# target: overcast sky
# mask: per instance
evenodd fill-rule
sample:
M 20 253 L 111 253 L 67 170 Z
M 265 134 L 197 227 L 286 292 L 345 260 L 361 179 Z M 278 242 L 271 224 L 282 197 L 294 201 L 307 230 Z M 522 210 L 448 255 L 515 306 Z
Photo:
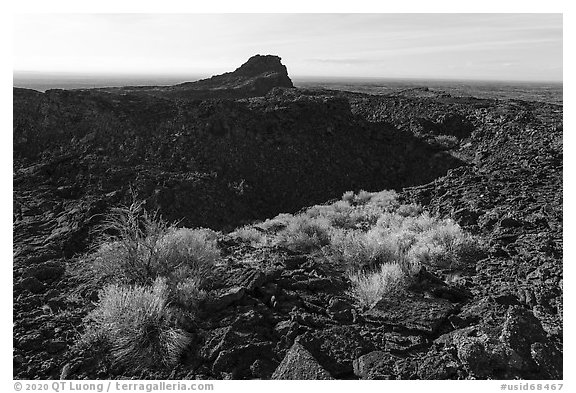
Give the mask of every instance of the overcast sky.
M 216 74 L 233 70 L 254 54 L 278 54 L 292 77 L 315 76 L 336 76 L 398 78 L 406 77 L 421 78 L 549 81 L 562 81 L 562 14 L 557 14 L 36 14 L 21 14 L 14 18 L 14 71 L 98 73 L 168 74 Z

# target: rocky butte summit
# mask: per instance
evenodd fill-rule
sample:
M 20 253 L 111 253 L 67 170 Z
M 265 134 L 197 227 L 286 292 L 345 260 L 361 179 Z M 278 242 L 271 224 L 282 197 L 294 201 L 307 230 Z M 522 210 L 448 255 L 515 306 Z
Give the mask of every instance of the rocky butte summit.
M 173 86 L 163 87 L 156 86 L 152 87 L 126 87 L 107 89 L 103 89 L 110 92 L 150 94 L 162 97 L 193 99 L 233 99 L 262 96 L 275 87 L 288 88 L 295 87 L 288 75 L 287 67 L 281 63 L 281 58 L 274 55 L 255 55 L 234 71 L 193 82 L 187 82 Z

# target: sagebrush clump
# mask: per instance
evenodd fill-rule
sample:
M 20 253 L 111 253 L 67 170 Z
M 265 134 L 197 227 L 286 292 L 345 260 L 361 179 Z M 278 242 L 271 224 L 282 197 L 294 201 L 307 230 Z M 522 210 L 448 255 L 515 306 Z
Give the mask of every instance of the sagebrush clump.
M 143 207 L 143 202 L 136 202 L 127 207 L 115 209 L 102 226 L 102 242 L 94 251 L 80 262 L 74 273 L 86 285 L 101 288 L 96 309 L 88 316 L 88 325 L 82 341 L 95 343 L 108 349 L 114 362 L 135 370 L 161 366 L 170 367 L 176 363 L 190 342 L 189 333 L 180 327 L 182 322 L 192 317 L 206 297 L 220 253 L 217 243 L 217 234 L 211 230 L 179 228 L 169 224 L 156 214 L 150 214 Z
M 135 203 L 128 207 L 115 209 L 102 228 L 103 236 L 99 247 L 81 262 L 77 275 L 87 281 L 96 282 L 101 286 L 110 283 L 133 285 L 149 285 L 160 276 L 173 281 L 174 272 L 178 271 L 180 279 L 189 278 L 206 283 L 220 254 L 216 241 L 216 235 L 212 230 L 179 228 L 170 225 L 155 214 L 150 214 L 143 208 L 141 203 Z
M 351 285 L 350 292 L 363 307 L 371 307 L 379 299 L 394 291 L 403 291 L 410 285 L 412 277 L 424 266 L 433 269 L 466 269 L 482 257 L 484 248 L 479 239 L 467 233 L 452 220 L 431 216 L 419 204 L 401 204 L 395 191 L 385 191 L 374 193 L 361 190 L 358 194 L 346 191 L 341 200 L 329 205 L 314 206 L 296 215 L 281 215 L 262 224 L 267 230 L 267 237 L 272 245 L 280 245 L 303 253 L 320 253 L 347 272 Z
M 98 337 L 108 347 L 114 362 L 135 371 L 149 368 L 170 367 L 176 364 L 191 341 L 189 334 L 175 326 L 176 325 L 172 310 L 169 305 L 169 294 L 170 290 L 165 280 L 159 278 L 150 286 L 123 286 L 115 284 L 108 285 L 100 293 L 98 306 L 87 316 L 90 326 L 86 337 Z
M 360 272 L 350 273 L 349 278 L 351 283 L 349 291 L 349 294 L 356 299 L 359 305 L 365 308 L 371 308 L 380 300 L 387 295 L 393 292 L 401 292 L 406 286 L 410 284 L 410 277 L 399 264 L 395 263 L 382 264 L 378 270 L 364 273 Z
M 255 246 L 260 245 L 265 245 L 267 242 L 267 237 L 264 233 L 264 230 L 248 226 L 246 226 L 241 228 L 237 229 L 233 232 L 229 234 L 235 238 L 240 239 L 250 244 Z
M 324 217 L 311 218 L 304 215 L 293 216 L 285 228 L 278 232 L 276 239 L 276 244 L 280 245 L 298 252 L 309 252 L 320 249 L 328 244 L 330 240 L 330 236 L 329 231 L 331 227 L 329 220 Z

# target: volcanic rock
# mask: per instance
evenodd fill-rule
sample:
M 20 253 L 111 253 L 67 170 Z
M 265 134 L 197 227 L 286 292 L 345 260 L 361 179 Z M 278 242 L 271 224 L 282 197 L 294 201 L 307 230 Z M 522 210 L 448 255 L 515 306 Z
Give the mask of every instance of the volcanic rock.
M 415 330 L 430 333 L 435 332 L 438 328 L 456 308 L 453 304 L 446 300 L 427 297 L 417 294 L 406 292 L 407 293 L 394 294 L 381 300 L 370 310 L 364 314 L 365 318 L 382 323 L 399 327 L 410 330 Z
M 330 374 L 335 377 L 342 377 L 352 374 L 353 370 L 353 361 L 358 357 L 374 349 L 373 344 L 363 338 L 357 328 L 352 326 L 337 326 L 332 328 L 313 332 L 297 337 L 296 342 L 300 344 L 309 351 Z
M 354 374 L 362 379 L 391 379 L 391 376 L 395 374 L 394 368 L 397 358 L 389 353 L 381 351 L 373 351 L 358 358 L 353 362 Z
M 280 380 L 326 380 L 333 379 L 330 375 L 302 345 L 295 342 L 278 367 L 274 372 L 271 379 Z
M 236 99 L 241 98 L 263 96 L 275 87 L 294 88 L 293 84 L 288 75 L 287 68 L 281 62 L 280 57 L 271 55 L 255 55 L 234 71 L 215 76 L 194 82 L 189 82 L 167 87 L 156 86 L 144 87 L 127 87 L 99 89 L 103 91 L 113 93 L 147 95 L 176 99 L 196 100 L 203 99 Z
M 487 250 L 472 263 L 445 270 L 435 267 L 419 272 L 406 292 L 389 294 L 369 310 L 359 307 L 349 293 L 349 279 L 321 255 L 296 252 L 274 245 L 251 244 L 220 232 L 217 236 L 222 255 L 207 293 L 211 296 L 185 322 L 193 341 L 176 368 L 148 372 L 146 378 L 170 379 L 249 378 L 307 379 L 351 378 L 428 379 L 562 379 L 563 307 L 562 106 L 540 102 L 455 97 L 429 89 L 416 89 L 386 96 L 294 88 L 279 57 L 258 55 L 234 71 L 202 81 L 167 87 L 35 91 L 14 88 L 13 167 L 14 379 L 58 378 L 105 379 L 143 377 L 111 364 L 106 355 L 82 347 L 77 334 L 97 299 L 98 285 L 87 286 L 72 275 L 79 257 L 98 246 L 101 224 L 111 209 L 130 203 L 135 194 L 166 219 L 190 227 L 202 226 L 226 231 L 252 222 L 340 197 L 346 191 L 397 189 L 402 203 L 418 203 L 429 213 L 451 218 L 484 241 Z M 258 234 L 265 237 L 270 229 L 260 224 Z

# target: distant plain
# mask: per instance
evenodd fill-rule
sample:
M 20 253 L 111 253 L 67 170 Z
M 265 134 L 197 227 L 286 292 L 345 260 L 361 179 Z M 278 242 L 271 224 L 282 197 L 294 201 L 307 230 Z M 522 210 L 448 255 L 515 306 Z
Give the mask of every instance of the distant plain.
M 433 91 L 443 91 L 454 96 L 471 96 L 479 98 L 504 99 L 512 99 L 543 102 L 557 104 L 563 104 L 563 84 L 559 82 L 531 82 L 477 81 L 406 79 L 364 78 L 350 78 L 292 77 L 294 84 L 298 88 L 339 90 L 371 94 L 385 95 L 412 88 L 427 87 Z M 184 82 L 197 80 L 208 77 L 208 75 L 95 75 L 55 73 L 13 72 L 13 86 L 41 91 L 52 89 L 70 89 L 127 86 L 141 86 L 172 85 Z

